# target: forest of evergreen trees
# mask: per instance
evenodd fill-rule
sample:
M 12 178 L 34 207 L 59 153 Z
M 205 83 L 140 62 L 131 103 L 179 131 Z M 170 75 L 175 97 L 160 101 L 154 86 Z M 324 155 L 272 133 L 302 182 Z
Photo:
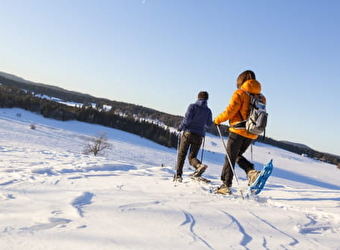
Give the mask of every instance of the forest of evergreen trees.
M 118 129 L 138 135 L 168 147 L 176 148 L 178 138 L 176 133 L 170 131 L 169 127 L 177 128 L 183 117 L 168 114 L 152 109 L 137 105 L 122 102 L 118 102 L 92 96 L 62 89 L 57 87 L 41 84 L 32 84 L 8 79 L 0 75 L 0 108 L 9 108 L 16 107 L 41 114 L 45 117 L 51 118 L 63 121 L 72 120 L 76 120 L 101 125 Z M 302 155 L 328 162 L 340 166 L 340 157 L 333 155 L 316 151 L 312 149 L 294 144 L 275 140 L 271 138 L 264 138 L 260 136 L 258 140 L 265 143 Z M 73 102 L 82 104 L 74 107 L 59 103 L 51 100 L 38 97 L 37 94 L 49 96 L 60 99 L 66 102 Z M 207 132 L 218 136 L 216 127 L 212 126 Z M 105 110 L 103 105 L 113 107 L 109 110 Z M 227 126 L 222 126 L 222 131 L 228 131 Z M 150 121 L 160 121 L 162 125 Z
M 134 117 L 131 115 L 125 115 L 117 114 L 117 110 L 111 109 L 110 111 L 106 111 L 99 106 L 94 108 L 92 105 L 83 105 L 80 107 L 73 107 L 50 100 L 37 97 L 26 91 L 21 90 L 17 88 L 4 85 L 0 85 L 0 108 L 11 108 L 15 107 L 41 114 L 45 117 L 63 121 L 72 120 L 76 120 L 89 123 L 97 124 L 118 129 L 144 137 L 164 146 L 176 148 L 177 146 L 177 134 L 170 131 L 169 127 L 165 126 L 161 126 L 155 123 Z

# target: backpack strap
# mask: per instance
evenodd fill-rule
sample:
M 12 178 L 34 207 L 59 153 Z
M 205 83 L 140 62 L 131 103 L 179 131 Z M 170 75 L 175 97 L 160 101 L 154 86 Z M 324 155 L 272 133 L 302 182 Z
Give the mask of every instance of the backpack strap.
M 259 98 L 263 99 L 263 97 L 264 97 L 262 93 L 256 94 L 251 93 L 242 88 L 239 88 L 242 90 L 246 93 L 251 97 Z

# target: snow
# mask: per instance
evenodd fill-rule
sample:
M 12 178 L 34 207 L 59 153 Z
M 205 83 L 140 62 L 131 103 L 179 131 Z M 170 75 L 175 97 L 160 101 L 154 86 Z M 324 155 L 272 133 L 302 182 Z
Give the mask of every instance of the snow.
M 263 165 L 273 159 L 274 170 L 263 192 L 255 197 L 242 200 L 238 190 L 247 187 L 246 175 L 239 167 L 235 168 L 241 182 L 239 187 L 234 179 L 233 196 L 220 196 L 209 192 L 221 184 L 219 178 L 225 155 L 223 146 L 219 137 L 207 135 L 204 146 L 203 162 L 209 166 L 204 176 L 212 180 L 212 184 L 200 184 L 189 179 L 187 175 L 193 171 L 186 162 L 183 183 L 172 183 L 177 150 L 164 147 L 137 136 L 113 129 L 74 121 L 59 122 L 19 109 L 0 109 L 0 250 L 32 249 L 49 249 L 218 249 L 340 249 L 340 196 L 339 171 L 336 166 L 324 163 L 260 143 L 253 145 L 253 158 L 249 149 L 245 156 L 253 160 L 257 169 L 261 169 Z M 111 148 L 104 157 L 84 155 L 82 151 L 88 140 L 100 132 L 106 132 Z M 37 128 L 31 129 L 32 123 Z

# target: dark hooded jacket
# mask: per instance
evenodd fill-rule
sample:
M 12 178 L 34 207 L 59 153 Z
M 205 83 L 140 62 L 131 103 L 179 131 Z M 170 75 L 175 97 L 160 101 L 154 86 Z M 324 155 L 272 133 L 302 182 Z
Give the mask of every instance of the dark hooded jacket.
M 179 126 L 179 130 L 188 132 L 202 136 L 202 137 L 205 136 L 205 129 L 209 127 L 213 124 L 212 117 L 212 113 L 210 109 L 208 108 L 207 104 L 207 100 L 203 99 L 199 99 L 194 103 L 189 105 L 189 106 L 186 113 L 184 118 Z

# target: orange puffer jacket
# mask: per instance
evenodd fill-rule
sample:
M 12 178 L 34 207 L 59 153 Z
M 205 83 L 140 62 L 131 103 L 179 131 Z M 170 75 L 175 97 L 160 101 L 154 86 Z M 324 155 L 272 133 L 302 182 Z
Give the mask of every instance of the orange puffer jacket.
M 234 125 L 248 118 L 250 110 L 249 105 L 250 100 L 250 96 L 244 91 L 254 94 L 260 94 L 261 90 L 261 85 L 258 81 L 254 80 L 246 80 L 241 86 L 241 87 L 234 92 L 228 105 L 225 110 L 214 119 L 214 123 L 218 125 L 223 122 L 229 120 L 230 127 L 229 130 L 234 133 L 238 134 L 251 139 L 257 139 L 258 135 L 250 133 L 245 129 L 238 129 L 231 127 Z M 265 97 L 263 97 L 263 102 L 266 103 Z

